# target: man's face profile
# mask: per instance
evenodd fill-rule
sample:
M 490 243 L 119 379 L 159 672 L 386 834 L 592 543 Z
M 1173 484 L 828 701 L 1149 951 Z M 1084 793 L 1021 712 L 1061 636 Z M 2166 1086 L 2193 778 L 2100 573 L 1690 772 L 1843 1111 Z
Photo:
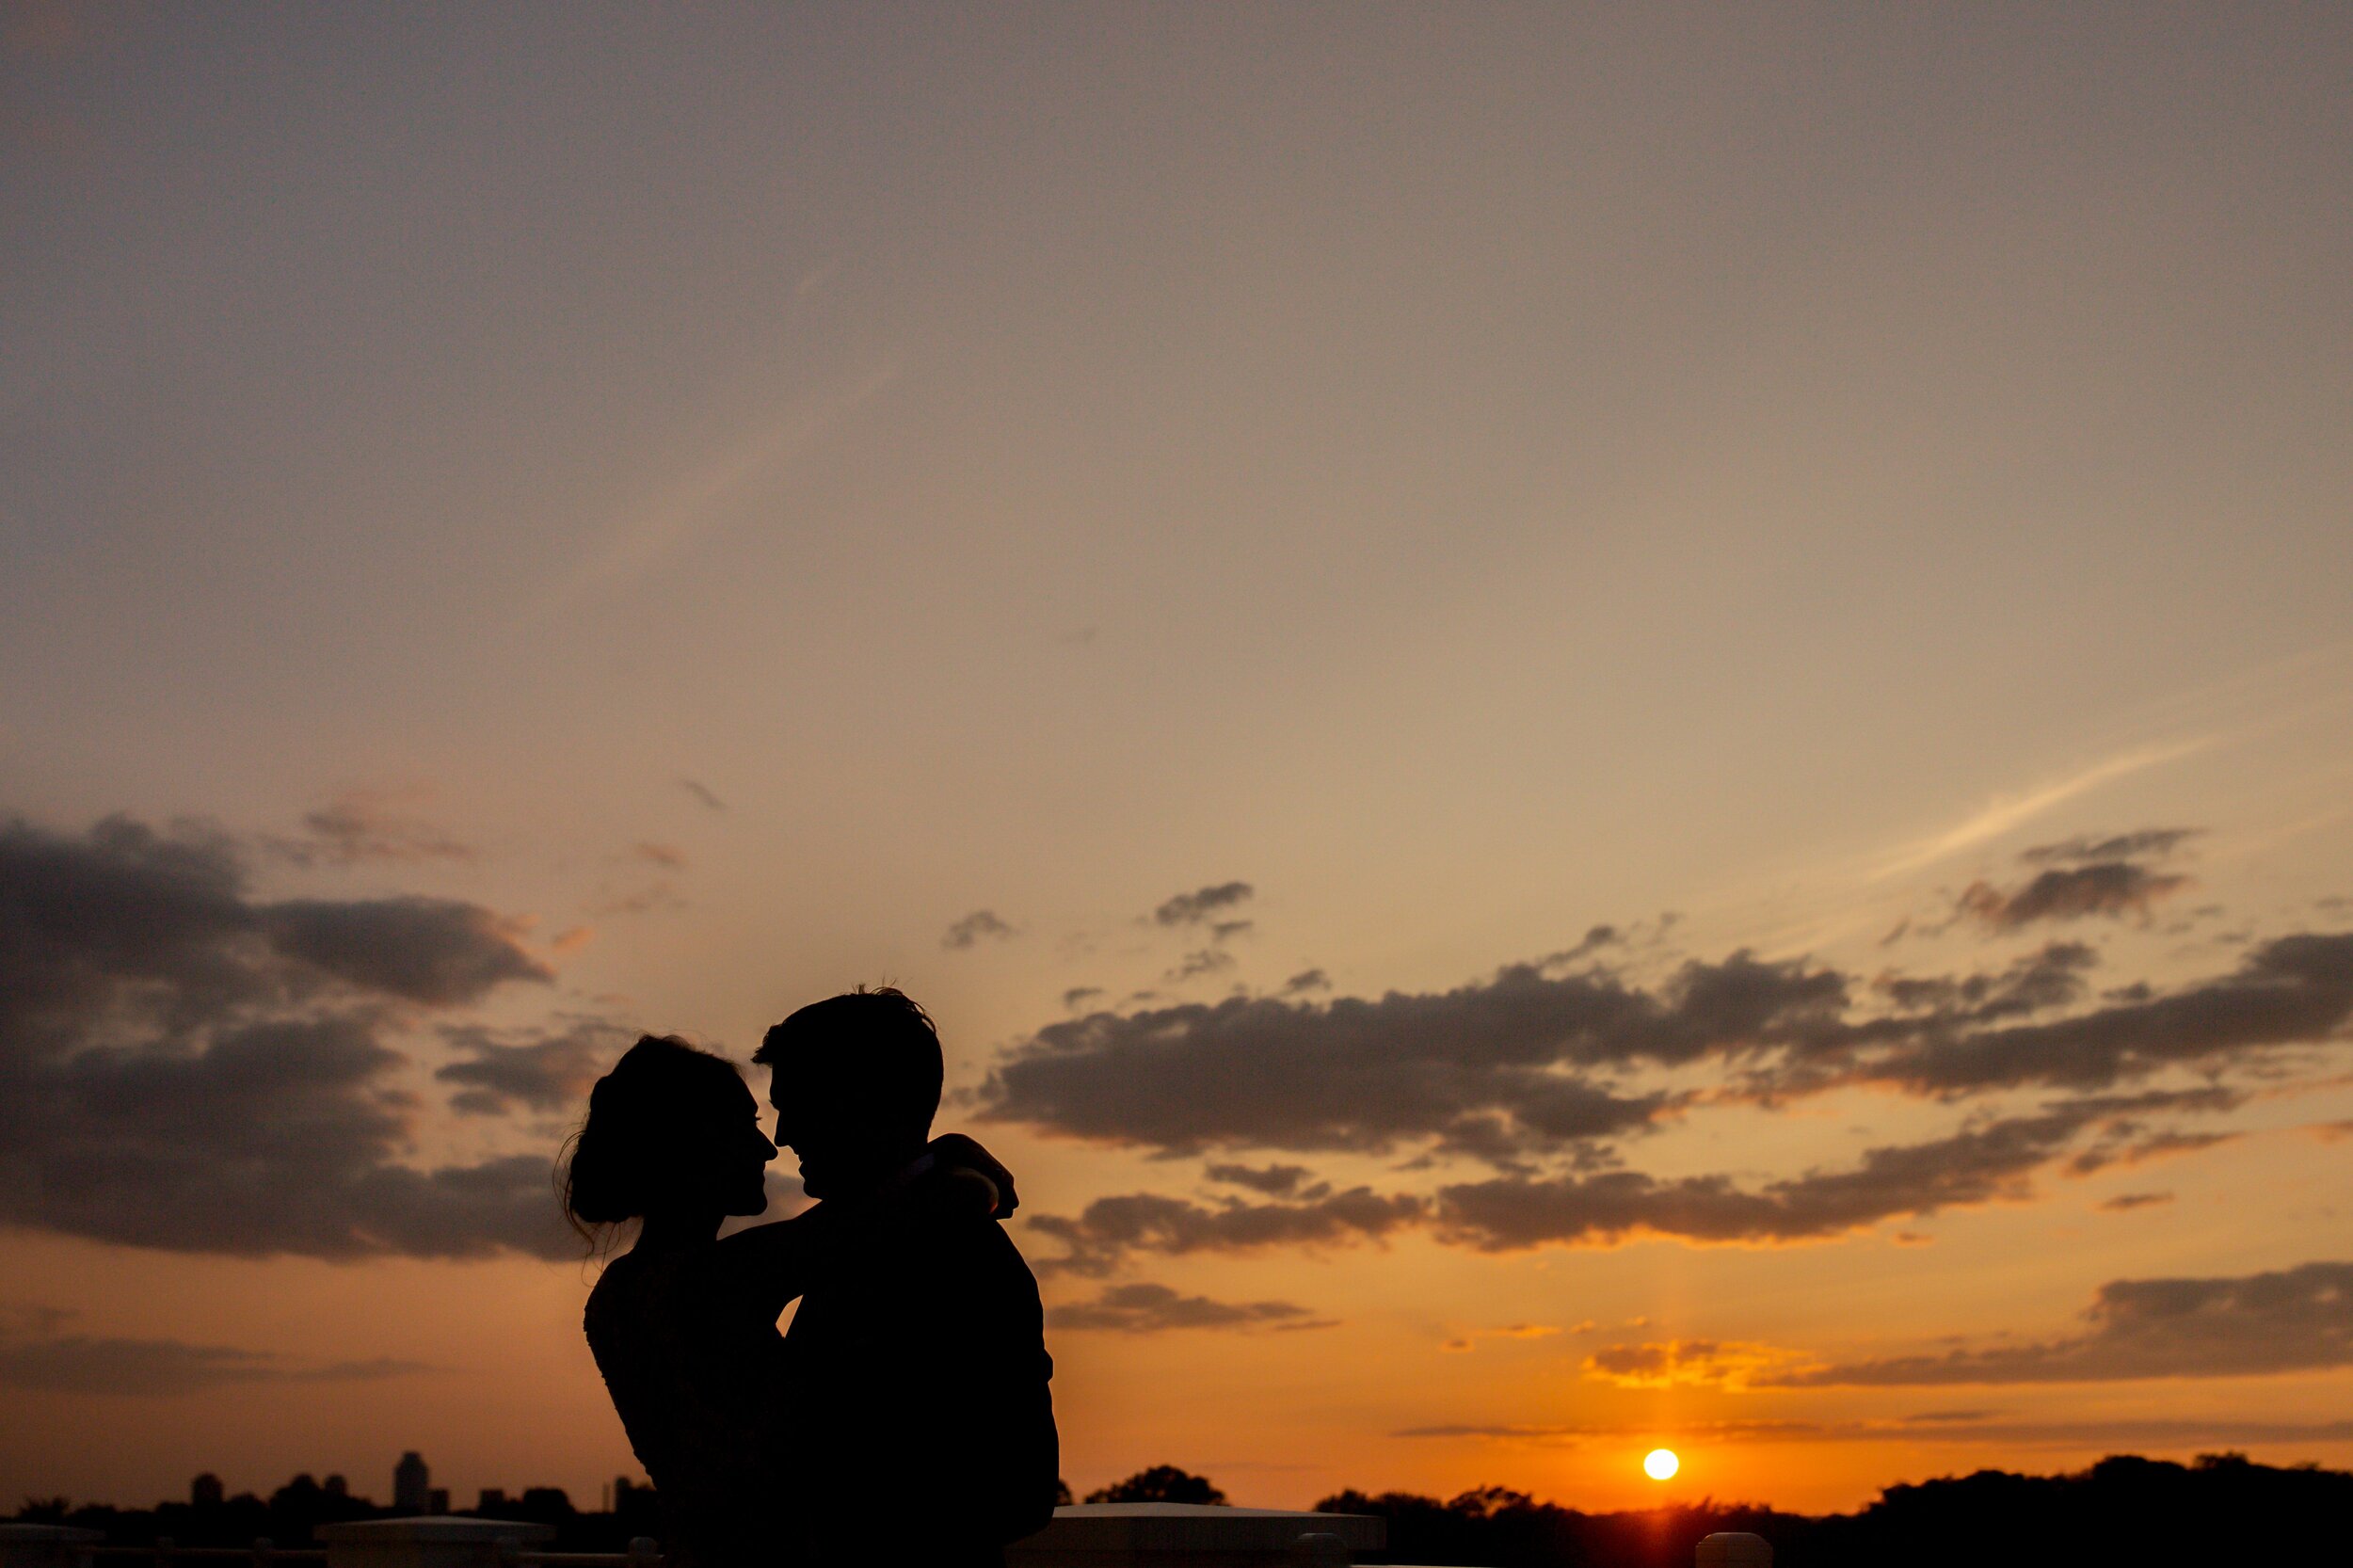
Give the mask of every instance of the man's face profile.
M 910 1140 L 895 1119 L 879 1114 L 872 1096 L 839 1073 L 821 1070 L 807 1052 L 794 1051 L 773 1063 L 768 1097 L 776 1112 L 776 1143 L 792 1149 L 798 1161 L 803 1188 L 812 1199 L 844 1195 L 893 1168 L 907 1156 L 904 1146 Z M 920 1131 L 911 1141 L 920 1144 Z
M 755 1059 L 772 1069 L 768 1096 L 776 1112 L 776 1142 L 794 1150 L 804 1188 L 811 1197 L 852 1196 L 877 1188 L 921 1152 L 938 1104 L 941 1076 L 938 1042 L 927 1016 L 899 992 L 853 993 L 802 1009 L 768 1032 Z

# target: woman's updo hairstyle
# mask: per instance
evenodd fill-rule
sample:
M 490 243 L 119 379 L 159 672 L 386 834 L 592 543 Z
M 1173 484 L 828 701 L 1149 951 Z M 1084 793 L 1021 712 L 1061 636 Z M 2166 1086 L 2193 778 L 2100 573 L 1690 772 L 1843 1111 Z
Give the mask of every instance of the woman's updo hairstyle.
M 568 1141 L 568 1156 L 559 1167 L 558 1181 L 563 1208 L 569 1223 L 595 1247 L 600 1239 L 596 1228 L 644 1217 L 670 1190 L 682 1160 L 706 1141 L 717 1117 L 731 1109 L 729 1090 L 742 1094 L 742 1077 L 732 1063 L 676 1036 L 643 1035 L 592 1088 L 586 1118 Z

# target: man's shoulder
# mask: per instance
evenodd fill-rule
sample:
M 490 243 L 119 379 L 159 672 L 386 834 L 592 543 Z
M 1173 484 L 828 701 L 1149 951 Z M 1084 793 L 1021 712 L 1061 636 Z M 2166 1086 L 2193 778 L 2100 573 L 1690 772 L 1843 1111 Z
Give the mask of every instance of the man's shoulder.
M 905 1238 L 867 1269 L 847 1271 L 831 1285 L 845 1295 L 864 1297 L 886 1310 L 919 1310 L 925 1302 L 1036 1304 L 1039 1295 L 1034 1276 L 1016 1243 L 995 1220 L 962 1217 L 927 1229 L 921 1236 Z M 811 1296 L 830 1292 L 812 1288 Z
M 1034 1293 L 1035 1278 L 1020 1251 L 1001 1223 L 994 1220 L 968 1221 L 955 1224 L 942 1240 L 938 1256 L 943 1266 L 969 1271 L 990 1279 L 1023 1283 Z

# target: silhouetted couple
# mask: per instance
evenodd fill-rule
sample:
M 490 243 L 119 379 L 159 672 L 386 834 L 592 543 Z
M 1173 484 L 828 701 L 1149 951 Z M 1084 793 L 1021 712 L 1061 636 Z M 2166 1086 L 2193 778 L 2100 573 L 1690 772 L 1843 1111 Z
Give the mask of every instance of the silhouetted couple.
M 564 1176 L 566 1211 L 582 1229 L 638 1221 L 636 1243 L 604 1269 L 585 1309 L 587 1338 L 635 1453 L 659 1492 L 670 1562 L 696 1568 L 903 1561 L 949 1568 L 1002 1562 L 1001 1545 L 1043 1528 L 1054 1508 L 1059 1459 L 1036 1282 L 998 1221 L 1015 1203 L 1011 1175 L 968 1138 L 927 1140 L 942 1086 L 942 1053 L 931 1019 L 901 992 L 846 994 L 802 1009 L 768 1032 L 753 1061 L 770 1068 L 776 1143 L 762 1135 L 757 1105 L 732 1063 L 671 1037 L 642 1037 L 595 1086 Z M 723 1220 L 765 1209 L 764 1171 L 780 1143 L 794 1149 L 813 1208 L 719 1239 Z M 794 1297 L 802 1303 L 787 1336 L 776 1324 Z

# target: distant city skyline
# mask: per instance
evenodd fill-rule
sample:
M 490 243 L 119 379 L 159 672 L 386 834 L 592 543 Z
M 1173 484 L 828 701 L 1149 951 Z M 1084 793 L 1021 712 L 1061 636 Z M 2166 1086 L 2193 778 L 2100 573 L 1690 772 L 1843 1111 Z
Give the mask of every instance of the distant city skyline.
M 430 1466 L 417 1450 L 406 1450 L 391 1468 L 390 1502 L 378 1506 L 368 1494 L 352 1492 L 347 1477 L 339 1472 L 296 1471 L 282 1486 L 266 1493 L 247 1488 L 232 1496 L 218 1474 L 207 1469 L 192 1477 L 186 1487 L 186 1504 L 197 1509 L 220 1508 L 238 1497 L 260 1499 L 284 1490 L 312 1487 L 326 1497 L 399 1512 L 432 1514 L 452 1512 L 450 1489 L 432 1486 Z M 512 1492 L 504 1486 L 482 1486 L 470 1512 L 480 1513 L 510 1504 L 528 1509 L 544 1507 L 575 1510 L 566 1487 L 535 1484 Z M 652 1492 L 643 1477 L 624 1473 L 600 1484 L 599 1511 L 611 1512 L 616 1499 L 625 1501 L 632 1492 Z M 166 1496 L 153 1504 L 133 1499 L 79 1498 L 73 1501 L 145 1509 L 176 1500 Z

